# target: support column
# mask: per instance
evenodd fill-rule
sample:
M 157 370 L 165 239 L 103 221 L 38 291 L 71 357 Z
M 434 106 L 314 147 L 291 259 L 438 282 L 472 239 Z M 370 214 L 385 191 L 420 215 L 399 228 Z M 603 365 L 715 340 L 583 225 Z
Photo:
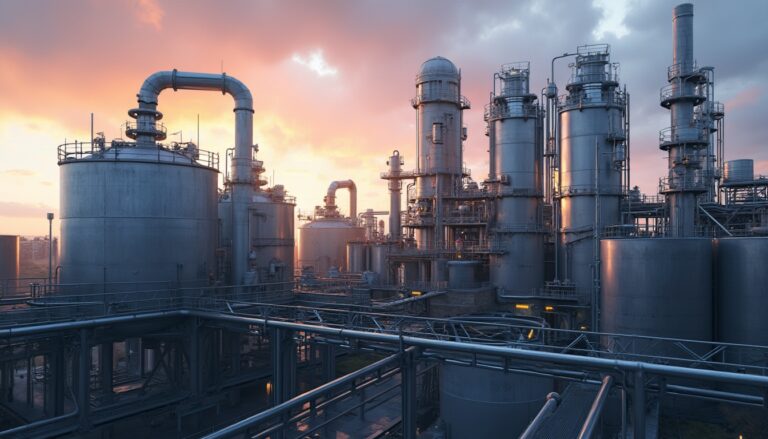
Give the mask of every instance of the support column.
M 81 329 L 79 334 L 80 336 L 78 369 L 77 390 L 77 399 L 79 410 L 80 430 L 87 430 L 89 422 L 90 400 L 89 393 L 90 365 L 91 355 L 88 331 L 87 329 Z
M 336 349 L 334 345 L 328 344 L 322 346 L 322 350 L 321 352 L 322 358 L 323 378 L 324 382 L 329 382 L 336 378 Z
M 112 341 L 107 343 L 103 343 L 100 347 L 100 380 L 101 388 L 107 401 L 111 401 L 113 394 L 113 345 Z
M 634 438 L 645 438 L 645 411 L 645 398 L 644 377 L 644 373 L 642 369 L 638 369 L 635 373 L 634 378 L 634 388 L 633 403 L 634 417 L 633 421 L 634 427 Z
M 296 360 L 295 343 L 292 336 L 292 331 L 276 328 L 270 329 L 270 344 L 272 363 L 272 379 L 273 383 L 272 404 L 276 405 L 288 400 L 295 394 L 296 380 Z
M 416 388 L 416 379 L 417 371 L 415 357 L 416 351 L 412 348 L 403 352 L 401 363 L 401 374 L 402 422 L 402 435 L 403 439 L 415 439 L 417 435 L 416 432 L 416 411 L 417 407 Z

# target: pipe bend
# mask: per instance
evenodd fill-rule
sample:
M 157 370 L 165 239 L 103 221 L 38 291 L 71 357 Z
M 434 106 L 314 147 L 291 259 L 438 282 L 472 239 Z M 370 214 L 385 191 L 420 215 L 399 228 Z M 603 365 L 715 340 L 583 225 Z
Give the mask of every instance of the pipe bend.
M 350 200 L 350 209 L 349 216 L 353 219 L 357 217 L 357 195 L 356 186 L 353 180 L 348 180 L 332 181 L 329 186 L 325 200 L 326 204 L 326 208 L 335 208 L 336 204 L 335 205 L 336 191 L 339 189 L 345 188 L 349 190 Z
M 235 101 L 235 110 L 245 110 L 253 112 L 253 103 L 252 94 L 246 85 L 236 78 L 225 74 L 212 74 L 206 73 L 184 72 L 175 69 L 168 71 L 159 71 L 147 77 L 142 85 L 138 95 L 139 102 L 144 104 L 157 105 L 159 94 L 164 90 L 170 88 L 177 90 L 181 89 L 196 90 L 211 90 L 220 91 L 225 94 L 230 94 Z

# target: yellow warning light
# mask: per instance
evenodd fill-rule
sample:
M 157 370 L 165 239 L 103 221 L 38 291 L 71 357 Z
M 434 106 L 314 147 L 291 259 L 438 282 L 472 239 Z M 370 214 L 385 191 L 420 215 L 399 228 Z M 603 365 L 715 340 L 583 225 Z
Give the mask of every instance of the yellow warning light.
M 533 338 L 535 334 L 533 329 L 531 329 L 528 334 L 527 337 L 529 340 L 533 339 Z
M 545 311 L 554 311 L 554 306 L 548 305 L 546 306 L 545 307 Z
M 412 296 L 416 296 L 417 297 L 422 295 L 422 292 L 418 291 L 412 291 L 411 294 Z
M 530 305 L 528 304 L 516 304 L 515 307 L 517 309 L 524 310 L 528 310 L 530 309 Z

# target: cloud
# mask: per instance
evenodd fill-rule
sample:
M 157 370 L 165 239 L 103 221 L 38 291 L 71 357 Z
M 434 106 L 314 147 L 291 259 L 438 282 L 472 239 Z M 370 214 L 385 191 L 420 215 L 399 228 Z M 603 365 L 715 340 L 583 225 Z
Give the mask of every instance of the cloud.
M 145 24 L 147 24 L 153 27 L 157 30 L 161 30 L 162 26 L 162 20 L 165 13 L 156 0 L 136 0 L 136 5 L 135 14 L 139 21 Z
M 593 36 L 599 40 L 604 38 L 607 33 L 611 33 L 617 38 L 621 38 L 629 34 L 630 30 L 624 22 L 625 19 L 628 14 L 632 0 L 594 0 L 592 6 L 602 11 L 602 15 L 597 26 L 593 31 Z
M 27 169 L 11 169 L 7 170 L 0 171 L 0 175 L 17 178 L 33 177 L 37 174 L 35 171 Z
M 305 67 L 314 72 L 320 77 L 329 76 L 336 76 L 338 72 L 337 68 L 330 66 L 324 58 L 322 50 L 319 49 L 312 52 L 306 57 L 298 54 L 294 54 L 291 59 L 294 62 Z
M 33 218 L 37 217 L 45 219 L 47 213 L 56 211 L 52 207 L 39 203 L 30 203 L 12 202 L 0 201 L 0 217 L 21 218 Z

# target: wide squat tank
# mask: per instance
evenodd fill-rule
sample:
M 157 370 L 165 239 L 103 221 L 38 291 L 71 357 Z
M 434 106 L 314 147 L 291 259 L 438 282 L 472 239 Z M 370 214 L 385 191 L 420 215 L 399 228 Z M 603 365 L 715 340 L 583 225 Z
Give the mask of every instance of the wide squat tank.
M 600 244 L 601 258 L 600 332 L 710 341 L 713 335 L 712 306 L 712 243 L 710 239 L 694 238 L 653 238 L 649 239 L 603 239 Z M 646 345 L 639 341 L 633 345 L 644 353 L 663 355 L 664 347 L 650 342 Z M 679 349 L 668 354 L 680 355 Z M 607 337 L 604 343 L 611 342 Z
M 326 275 L 330 267 L 336 267 L 341 271 L 347 271 L 346 256 L 346 243 L 352 241 L 362 241 L 365 236 L 364 228 L 356 226 L 350 219 L 340 218 L 318 218 L 301 226 L 299 230 L 300 241 L 299 248 L 299 267 L 312 267 L 317 274 Z
M 447 439 L 500 438 L 514 438 L 521 434 L 543 405 L 547 394 L 553 390 L 553 380 L 550 378 L 446 364 L 440 364 L 440 415 L 446 426 Z
M 719 341 L 734 343 L 768 346 L 768 320 L 765 315 L 768 305 L 768 272 L 764 263 L 768 260 L 768 237 L 739 237 L 737 238 L 722 238 L 715 241 L 716 254 L 718 330 Z M 730 347 L 726 352 L 726 356 L 735 361 L 759 362 L 765 366 L 766 360 L 764 355 L 753 357 L 746 352 L 737 352 Z
M 62 284 L 84 284 L 71 291 L 80 293 L 158 288 L 174 285 L 198 285 L 207 283 L 215 270 L 214 254 L 217 243 L 217 173 L 215 155 L 209 155 L 205 163 L 196 160 L 193 154 L 156 147 L 137 147 L 130 143 L 120 145 L 114 144 L 109 148 L 89 154 L 69 154 L 66 145 L 60 148 L 61 208 L 61 233 L 60 278 Z

